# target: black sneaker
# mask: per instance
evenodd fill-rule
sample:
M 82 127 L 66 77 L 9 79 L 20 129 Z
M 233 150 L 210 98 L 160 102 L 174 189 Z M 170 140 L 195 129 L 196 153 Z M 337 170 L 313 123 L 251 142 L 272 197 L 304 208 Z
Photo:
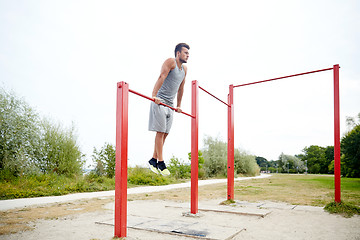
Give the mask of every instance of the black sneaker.
M 159 161 L 157 165 L 157 167 L 161 175 L 166 176 L 170 175 L 170 173 L 168 169 L 167 169 L 164 161 Z
M 157 174 L 159 174 L 159 171 L 157 167 L 157 160 L 153 158 L 152 159 L 148 161 L 149 167 L 149 169 L 153 172 Z

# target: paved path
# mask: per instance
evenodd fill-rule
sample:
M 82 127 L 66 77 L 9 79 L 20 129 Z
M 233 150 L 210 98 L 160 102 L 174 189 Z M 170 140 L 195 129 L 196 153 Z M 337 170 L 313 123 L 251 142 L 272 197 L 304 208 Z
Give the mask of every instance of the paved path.
M 66 202 L 71 201 L 90 198 L 114 196 L 116 191 L 112 190 L 112 191 L 91 192 L 71 194 L 59 196 L 38 197 L 34 198 L 28 198 L 5 200 L 0 200 L 0 211 L 4 211 L 16 208 L 22 208 L 35 205 L 40 205 L 52 203 Z M 164 191 L 173 189 L 182 188 L 186 188 L 191 186 L 191 182 L 187 182 L 185 183 L 175 184 L 159 186 L 150 186 L 130 188 L 128 190 L 128 194 L 133 194 L 155 192 Z M 211 184 L 222 183 L 226 183 L 228 179 L 212 179 L 208 180 L 199 180 L 197 185 L 202 186 Z M 261 174 L 260 176 L 252 177 L 243 177 L 235 178 L 235 181 L 247 180 L 251 179 L 266 178 L 272 176 L 268 174 Z

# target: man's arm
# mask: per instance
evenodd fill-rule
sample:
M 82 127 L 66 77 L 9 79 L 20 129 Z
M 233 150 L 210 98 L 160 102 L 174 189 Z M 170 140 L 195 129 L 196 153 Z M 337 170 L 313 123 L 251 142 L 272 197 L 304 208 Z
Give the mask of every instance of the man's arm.
M 181 107 L 181 103 L 184 90 L 185 80 L 187 71 L 187 67 L 186 66 L 182 66 L 184 67 L 185 75 L 183 80 L 179 87 L 177 95 L 177 112 L 181 113 L 182 112 Z
M 158 104 L 160 103 L 160 99 L 156 97 L 157 93 L 161 87 L 164 81 L 168 75 L 170 71 L 171 70 L 175 68 L 175 62 L 173 58 L 170 58 L 166 60 L 162 66 L 160 75 L 154 86 L 152 94 L 153 99 L 154 99 L 156 104 Z

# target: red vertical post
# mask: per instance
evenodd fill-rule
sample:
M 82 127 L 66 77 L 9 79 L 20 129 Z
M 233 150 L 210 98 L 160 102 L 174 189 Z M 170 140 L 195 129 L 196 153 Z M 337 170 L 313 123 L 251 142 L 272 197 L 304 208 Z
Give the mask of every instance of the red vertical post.
M 191 213 L 195 215 L 198 211 L 198 119 L 199 114 L 198 101 L 198 83 L 196 80 L 192 81 L 192 109 L 191 132 Z
M 340 152 L 340 108 L 339 87 L 339 65 L 337 64 L 338 65 L 334 65 L 333 69 L 334 77 L 334 173 L 335 195 L 335 202 L 341 202 L 341 173 Z
M 233 85 L 229 85 L 228 106 L 228 144 L 227 148 L 228 152 L 227 176 L 227 190 L 228 196 L 227 194 L 227 199 L 230 200 L 234 199 L 234 121 L 233 90 Z
M 126 237 L 127 231 L 127 170 L 128 148 L 128 94 L 129 88 L 127 83 L 123 82 L 119 82 L 117 85 L 117 98 L 116 121 L 116 151 L 115 182 L 115 212 L 114 233 L 116 237 Z

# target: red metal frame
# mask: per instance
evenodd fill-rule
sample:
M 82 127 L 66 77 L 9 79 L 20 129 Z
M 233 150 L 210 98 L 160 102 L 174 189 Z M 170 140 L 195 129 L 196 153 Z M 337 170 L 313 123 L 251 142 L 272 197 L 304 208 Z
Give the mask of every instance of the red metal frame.
M 198 134 L 199 112 L 199 108 L 198 87 L 198 83 L 195 79 L 195 81 L 192 81 L 192 115 L 193 117 L 191 121 L 191 213 L 195 215 L 198 211 Z
M 324 71 L 333 70 L 334 80 L 334 183 L 335 191 L 334 202 L 341 202 L 341 175 L 340 150 L 341 152 L 340 145 L 340 104 L 339 99 L 340 101 L 339 92 L 339 70 L 340 66 L 337 64 L 332 67 L 333 68 L 328 68 L 324 69 L 301 73 L 272 79 L 254 82 L 243 84 L 233 86 L 232 88 L 245 86 L 272 81 L 287 78 L 308 74 L 310 74 Z
M 199 88 L 208 94 L 216 99 L 224 104 L 229 107 L 229 105 L 225 102 L 215 96 L 200 86 L 199 87 Z
M 314 71 L 306 72 L 292 75 L 280 77 L 267 80 L 260 81 L 249 83 L 237 85 L 234 86 L 234 88 L 236 87 L 240 87 L 249 85 L 253 85 L 254 84 L 267 82 L 281 79 L 293 77 L 298 76 L 314 73 L 325 71 L 331 70 L 334 68 L 328 68 L 326 69 L 316 70 Z
M 341 180 L 340 147 L 340 107 L 339 86 L 339 65 L 337 64 L 338 65 L 334 65 L 333 69 L 334 79 L 334 170 L 335 198 L 335 202 L 341 202 Z
M 127 233 L 127 175 L 128 143 L 128 96 L 130 92 L 154 102 L 154 99 L 132 90 L 130 90 L 128 84 L 124 82 L 118 82 L 117 87 L 116 128 L 116 149 L 115 184 L 115 209 L 114 232 L 115 237 L 126 237 Z M 192 162 L 191 175 L 192 179 L 191 184 L 192 189 L 191 196 L 191 213 L 198 213 L 198 134 L 198 115 L 199 111 L 198 106 L 198 85 L 197 81 L 193 81 L 192 98 L 192 115 L 185 112 L 180 112 L 183 114 L 192 117 L 192 137 L 191 144 Z M 177 109 L 160 102 L 160 104 L 170 108 L 176 111 Z
M 199 88 L 218 100 L 228 106 L 228 190 L 228 199 L 234 199 L 234 101 L 233 88 L 282 79 L 297 76 L 330 70 L 333 70 L 334 74 L 334 148 L 335 202 L 341 202 L 341 183 L 340 160 L 340 115 L 339 92 L 339 65 L 334 65 L 333 68 L 319 70 L 292 75 L 261 81 L 238 85 L 229 85 L 228 103 L 226 103 L 199 86 L 197 81 L 192 81 L 192 115 L 182 112 L 185 115 L 192 117 L 191 124 L 191 213 L 196 214 L 198 211 L 198 136 L 199 114 L 199 101 L 198 90 Z M 152 101 L 154 99 L 129 89 L 128 83 L 120 82 L 117 85 L 117 100 L 116 123 L 116 156 L 115 179 L 115 222 L 114 233 L 116 237 L 126 237 L 127 231 L 127 174 L 128 142 L 128 93 L 130 92 Z M 161 104 L 175 110 L 177 109 L 165 104 Z
M 144 98 L 154 102 L 154 99 L 142 94 L 137 92 L 130 89 L 129 88 L 129 92 L 133 93 Z M 171 109 L 176 111 L 176 108 L 175 108 L 163 103 L 161 103 L 159 104 L 167 107 Z M 188 116 L 193 117 L 193 116 L 185 112 L 180 112 L 183 114 Z
M 115 178 L 115 213 L 114 232 L 115 236 L 120 237 L 126 237 L 127 231 L 127 177 L 128 135 L 128 93 L 129 91 L 128 84 L 124 82 L 117 83 L 117 95 L 116 128 L 116 155 Z
M 234 198 L 234 110 L 233 89 L 233 85 L 229 85 L 228 106 L 228 143 L 227 150 L 228 148 L 228 153 L 227 180 L 227 194 L 228 192 L 227 199 L 229 200 L 233 200 Z
M 233 95 L 233 91 L 234 85 L 229 86 L 228 103 L 225 102 L 215 96 L 200 86 L 198 87 L 202 90 L 228 107 L 228 134 L 227 155 L 227 200 L 234 199 L 234 114 Z

